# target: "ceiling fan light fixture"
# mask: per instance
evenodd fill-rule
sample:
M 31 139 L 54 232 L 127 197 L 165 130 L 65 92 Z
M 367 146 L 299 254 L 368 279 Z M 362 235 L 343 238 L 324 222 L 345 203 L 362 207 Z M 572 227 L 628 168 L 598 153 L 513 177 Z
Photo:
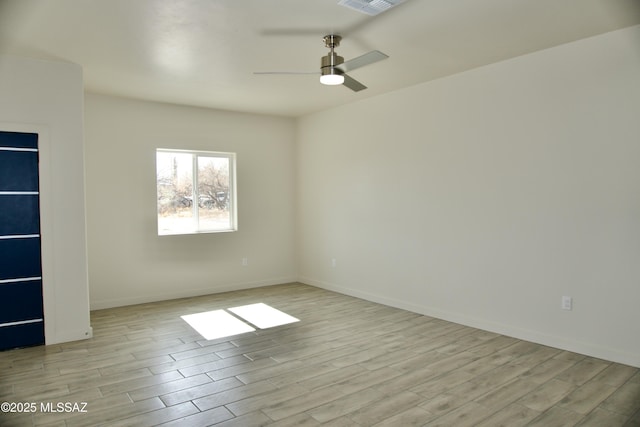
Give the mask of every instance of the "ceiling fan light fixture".
M 344 76 L 341 74 L 337 73 L 331 74 L 332 73 L 328 73 L 326 74 L 322 74 L 320 77 L 320 83 L 326 85 L 340 85 L 344 83 Z

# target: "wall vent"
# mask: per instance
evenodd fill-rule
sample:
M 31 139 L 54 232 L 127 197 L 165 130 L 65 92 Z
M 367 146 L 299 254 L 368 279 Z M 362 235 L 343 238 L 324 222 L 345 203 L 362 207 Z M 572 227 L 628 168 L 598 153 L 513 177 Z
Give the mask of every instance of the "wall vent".
M 402 3 L 407 0 L 340 0 L 338 4 L 369 15 L 376 15 L 392 8 Z

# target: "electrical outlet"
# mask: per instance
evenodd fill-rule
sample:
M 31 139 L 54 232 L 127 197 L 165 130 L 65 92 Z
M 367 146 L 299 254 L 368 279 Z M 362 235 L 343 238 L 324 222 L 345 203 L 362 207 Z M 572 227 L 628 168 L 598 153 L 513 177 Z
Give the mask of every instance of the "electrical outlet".
M 568 296 L 563 296 L 562 299 L 561 304 L 561 308 L 564 310 L 572 310 L 572 297 Z
M 248 266 L 248 258 L 244 257 L 243 259 L 242 257 L 242 266 Z
M 337 265 L 337 262 L 335 258 L 332 258 L 331 261 L 331 265 L 334 269 Z

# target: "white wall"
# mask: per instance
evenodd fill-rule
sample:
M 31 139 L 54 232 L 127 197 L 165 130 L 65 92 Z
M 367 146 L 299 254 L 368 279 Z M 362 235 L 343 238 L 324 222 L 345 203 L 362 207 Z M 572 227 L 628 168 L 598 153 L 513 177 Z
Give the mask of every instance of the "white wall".
M 40 164 L 41 239 L 42 245 L 43 291 L 46 343 L 50 344 L 81 339 L 90 337 L 85 223 L 83 161 L 83 85 L 81 68 L 75 64 L 36 60 L 0 55 L 0 130 L 39 133 Z
M 640 27 L 633 27 L 506 61 L 302 118 L 298 130 L 299 270 L 300 281 L 453 321 L 640 367 L 640 53 Z M 563 294 L 574 298 L 574 310 L 565 312 L 559 307 Z
M 85 109 L 87 210 L 88 215 L 89 272 L 92 309 L 218 292 L 295 281 L 297 277 L 294 252 L 294 152 L 295 122 L 291 119 L 219 111 L 131 100 L 94 94 L 86 94 Z M 155 148 L 169 148 L 237 152 L 238 216 L 238 232 L 159 237 L 157 233 Z M 241 266 L 244 257 L 248 258 L 248 266 Z

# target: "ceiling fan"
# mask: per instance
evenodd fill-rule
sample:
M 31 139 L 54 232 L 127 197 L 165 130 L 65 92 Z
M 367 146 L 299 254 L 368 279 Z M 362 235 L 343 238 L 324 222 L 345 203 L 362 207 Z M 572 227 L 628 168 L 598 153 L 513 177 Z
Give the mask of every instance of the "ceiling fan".
M 334 49 L 339 46 L 342 36 L 330 34 L 323 37 L 324 42 L 326 47 L 330 49 L 329 53 L 321 58 L 321 67 L 319 72 L 289 72 L 285 71 L 279 72 L 254 72 L 254 74 L 320 74 L 320 83 L 327 85 L 343 85 L 356 92 L 368 88 L 345 73 L 379 61 L 389 57 L 380 51 L 375 50 L 345 62 L 343 57 L 339 56 Z

